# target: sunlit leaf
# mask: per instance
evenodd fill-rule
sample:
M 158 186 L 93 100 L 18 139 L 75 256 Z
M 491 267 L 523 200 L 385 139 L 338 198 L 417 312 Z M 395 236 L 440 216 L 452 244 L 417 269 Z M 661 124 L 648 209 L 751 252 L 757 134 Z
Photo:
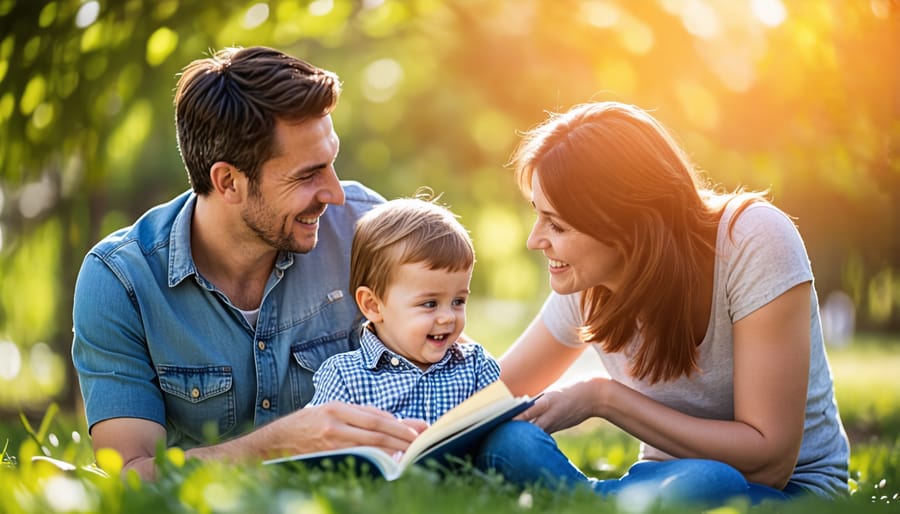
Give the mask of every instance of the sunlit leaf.
M 134 161 L 139 155 L 139 148 L 145 141 L 152 127 L 153 115 L 152 108 L 146 98 L 133 103 L 122 122 L 111 135 L 107 147 L 107 153 L 113 168 L 120 170 L 127 176 L 127 170 L 132 166 Z
M 146 53 L 146 61 L 152 66 L 157 66 L 163 63 L 177 47 L 179 38 L 176 32 L 167 27 L 159 27 L 149 38 L 147 42 Z
M 38 26 L 42 28 L 46 28 L 52 25 L 56 19 L 58 8 L 58 3 L 54 1 L 51 1 L 44 6 L 41 10 L 38 19 Z
M 100 49 L 104 43 L 104 26 L 102 22 L 97 22 L 86 28 L 82 34 L 80 41 L 81 52 L 88 53 Z
M 46 93 L 46 79 L 39 74 L 32 77 L 27 84 L 20 100 L 20 112 L 26 116 L 30 115 L 41 102 L 44 101 Z
M 385 37 L 395 32 L 402 23 L 408 20 L 410 13 L 406 4 L 395 0 L 387 0 L 376 7 L 362 11 L 358 16 L 358 20 L 360 25 L 361 30 L 371 37 Z

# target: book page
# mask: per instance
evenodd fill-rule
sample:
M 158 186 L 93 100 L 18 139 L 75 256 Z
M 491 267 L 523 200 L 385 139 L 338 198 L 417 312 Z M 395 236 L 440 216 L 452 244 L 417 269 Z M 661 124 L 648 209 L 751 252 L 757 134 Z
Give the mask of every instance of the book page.
M 473 395 L 443 415 L 417 437 L 410 445 L 400 462 L 404 466 L 413 461 L 421 453 L 442 440 L 479 421 L 490 418 L 506 410 L 517 401 L 502 381 L 498 380 Z

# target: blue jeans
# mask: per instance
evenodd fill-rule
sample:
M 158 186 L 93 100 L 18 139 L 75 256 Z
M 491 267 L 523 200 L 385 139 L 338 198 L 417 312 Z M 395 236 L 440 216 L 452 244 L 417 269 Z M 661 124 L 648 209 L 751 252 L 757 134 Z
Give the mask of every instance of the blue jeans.
M 743 496 L 755 504 L 765 500 L 785 500 L 804 491 L 798 486 L 790 486 L 783 491 L 762 485 L 748 482 L 741 473 L 731 466 L 717 461 L 700 459 L 678 459 L 666 461 L 641 461 L 632 465 L 624 476 L 618 479 L 600 480 L 587 477 L 560 451 L 554 439 L 540 428 L 526 421 L 513 421 L 501 425 L 485 439 L 476 459 L 478 469 L 498 471 L 509 482 L 521 486 L 538 484 L 554 488 L 573 489 L 586 486 L 601 496 L 609 497 L 614 496 L 623 501 L 653 504 L 689 503 L 710 506 L 720 505 L 732 498 Z

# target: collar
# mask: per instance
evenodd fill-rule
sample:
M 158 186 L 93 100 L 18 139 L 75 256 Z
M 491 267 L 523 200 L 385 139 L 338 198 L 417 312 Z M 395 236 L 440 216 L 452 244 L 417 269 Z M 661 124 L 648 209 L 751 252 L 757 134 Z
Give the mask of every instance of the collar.
M 195 193 L 191 192 L 187 200 L 178 213 L 173 222 L 169 240 L 169 261 L 168 284 L 172 288 L 191 275 L 196 274 L 196 268 L 192 259 L 190 239 L 192 219 L 197 197 Z
M 360 346 L 363 364 L 366 369 L 374 370 L 380 367 L 386 367 L 391 368 L 390 361 L 395 358 L 404 363 L 406 368 L 420 369 L 403 356 L 398 354 L 385 346 L 375 333 L 371 326 L 371 322 L 365 322 L 361 328 Z M 463 359 L 460 351 L 455 342 L 440 361 L 431 365 L 427 371 L 445 366 L 451 360 L 455 361 Z
M 169 287 L 174 287 L 191 275 L 199 275 L 193 260 L 191 249 L 191 224 L 197 200 L 197 195 L 191 192 L 172 223 L 169 241 L 169 259 L 168 282 Z M 294 253 L 280 251 L 276 259 L 275 268 L 283 272 L 294 263 Z

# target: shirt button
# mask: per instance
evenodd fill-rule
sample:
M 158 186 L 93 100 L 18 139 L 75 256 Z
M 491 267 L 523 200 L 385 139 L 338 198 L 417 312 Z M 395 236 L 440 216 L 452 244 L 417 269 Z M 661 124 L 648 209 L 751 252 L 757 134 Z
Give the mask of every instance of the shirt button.
M 394 366 L 398 366 L 400 363 L 399 359 L 396 357 L 392 357 L 390 361 L 391 365 Z
M 200 393 L 199 389 L 195 387 L 191 391 L 191 397 L 197 399 L 195 398 L 199 398 L 200 394 Z
M 270 403 L 269 399 L 263 399 L 262 404 L 261 404 L 264 409 L 269 409 L 270 407 Z
M 264 341 L 259 341 L 257 345 L 260 351 L 264 351 L 266 347 L 266 345 Z

